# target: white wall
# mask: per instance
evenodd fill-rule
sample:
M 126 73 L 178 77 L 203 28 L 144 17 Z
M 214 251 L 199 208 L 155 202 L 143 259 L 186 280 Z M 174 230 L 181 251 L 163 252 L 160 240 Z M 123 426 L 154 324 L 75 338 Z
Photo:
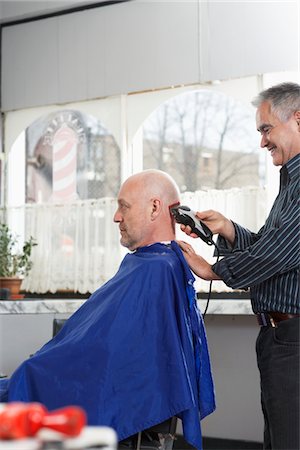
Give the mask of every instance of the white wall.
M 203 420 L 202 425 L 203 436 L 259 442 L 263 442 L 263 418 L 260 401 L 260 380 L 256 361 L 255 344 L 259 329 L 255 316 L 241 316 L 207 315 L 205 321 L 215 386 L 217 408 L 215 412 Z
M 283 70 L 297 71 L 299 64 L 299 13 L 298 2 L 272 1 L 223 1 L 203 0 L 177 1 L 150 1 L 139 0 L 112 5 L 17 25 L 4 27 L 2 33 L 2 109 L 6 111 L 34 106 L 77 101 L 185 84 L 200 83 L 218 79 L 227 79 Z
M 48 314 L 0 314 L 0 373 L 10 376 L 23 361 L 42 347 L 52 337 L 53 323 L 53 318 L 66 318 L 70 315 L 50 313 Z

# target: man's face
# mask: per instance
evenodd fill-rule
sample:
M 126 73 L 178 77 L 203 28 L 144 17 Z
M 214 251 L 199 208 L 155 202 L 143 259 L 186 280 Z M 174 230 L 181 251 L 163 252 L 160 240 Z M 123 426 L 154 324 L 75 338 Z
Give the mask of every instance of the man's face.
M 299 153 L 299 133 L 294 115 L 286 122 L 281 122 L 277 116 L 271 112 L 270 102 L 264 101 L 257 110 L 256 118 L 257 128 L 261 135 L 261 147 L 269 150 L 273 159 L 273 163 L 275 166 L 279 166 L 283 165 L 297 154 Z
M 120 240 L 121 244 L 130 250 L 134 250 L 148 243 L 147 241 L 149 224 L 149 204 L 144 197 L 141 187 L 136 182 L 129 180 L 124 183 L 119 193 L 118 200 L 118 208 L 114 216 L 114 222 L 118 222 L 121 235 L 121 239 Z

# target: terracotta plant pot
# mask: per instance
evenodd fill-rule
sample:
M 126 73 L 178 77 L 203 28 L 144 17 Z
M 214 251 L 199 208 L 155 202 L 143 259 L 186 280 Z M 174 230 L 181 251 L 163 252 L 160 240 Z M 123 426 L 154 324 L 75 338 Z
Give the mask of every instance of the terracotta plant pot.
M 10 290 L 11 297 L 16 296 L 14 295 L 19 295 L 21 283 L 22 283 L 22 279 L 13 277 L 0 277 L 0 288 L 5 288 Z

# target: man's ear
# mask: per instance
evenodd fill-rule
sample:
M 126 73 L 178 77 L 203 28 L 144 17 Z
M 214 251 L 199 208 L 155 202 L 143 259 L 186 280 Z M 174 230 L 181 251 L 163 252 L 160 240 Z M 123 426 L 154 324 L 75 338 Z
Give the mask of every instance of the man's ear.
M 300 132 L 300 109 L 298 112 L 297 110 L 294 114 L 295 120 L 296 120 L 299 132 Z
M 152 203 L 151 220 L 155 220 L 158 216 L 160 214 L 161 208 L 161 203 L 159 199 L 154 199 L 153 198 Z

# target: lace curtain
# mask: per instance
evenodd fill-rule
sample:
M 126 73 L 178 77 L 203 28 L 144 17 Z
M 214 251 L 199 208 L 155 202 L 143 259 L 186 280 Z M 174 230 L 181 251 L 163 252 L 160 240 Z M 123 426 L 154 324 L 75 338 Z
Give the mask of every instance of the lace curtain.
M 33 266 L 29 275 L 23 280 L 22 288 L 29 292 L 42 293 L 60 290 L 69 290 L 82 293 L 92 292 L 111 277 L 115 273 L 122 256 L 119 241 L 119 233 L 118 226 L 113 223 L 113 215 L 116 209 L 116 200 L 106 198 L 98 200 L 88 200 L 61 205 L 43 204 L 34 204 L 16 208 L 7 208 L 7 214 L 8 222 L 11 228 L 16 231 L 18 235 L 22 235 L 22 231 L 18 225 L 23 223 L 25 227 L 24 237 L 33 236 L 39 244 L 33 249 Z
M 97 200 L 88 200 L 65 204 L 32 204 L 19 207 L 6 208 L 5 212 L 7 221 L 12 230 L 25 239 L 32 235 L 39 243 L 33 250 L 33 267 L 29 275 L 23 280 L 22 288 L 29 292 L 42 293 L 69 290 L 81 293 L 93 292 L 115 274 L 122 258 L 127 251 L 121 247 L 118 225 L 113 223 L 113 218 L 116 208 L 116 199 L 104 198 Z M 264 189 L 258 188 L 244 188 L 240 189 L 202 191 L 182 194 L 182 203 L 187 205 L 196 210 L 217 209 L 229 217 L 254 231 L 258 230 L 264 222 L 266 215 L 266 193 Z M 213 248 L 208 246 L 199 239 L 188 238 L 178 227 L 177 232 L 178 239 L 190 240 L 199 253 L 213 263 Z M 223 282 L 213 282 L 213 291 L 231 291 Z M 208 291 L 208 283 L 197 278 L 196 289 L 200 291 Z M 0 210 L 0 219 L 4 220 L 4 210 Z

